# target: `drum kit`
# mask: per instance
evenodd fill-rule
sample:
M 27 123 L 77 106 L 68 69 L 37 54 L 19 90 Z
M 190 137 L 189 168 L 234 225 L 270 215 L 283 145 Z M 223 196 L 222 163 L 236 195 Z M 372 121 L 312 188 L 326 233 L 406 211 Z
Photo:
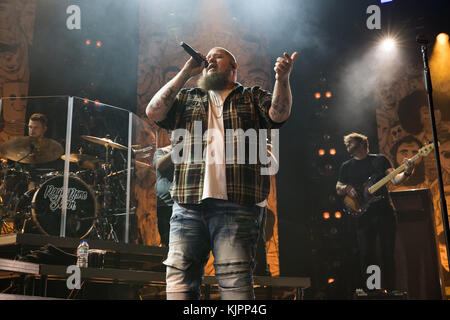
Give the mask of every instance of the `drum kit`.
M 55 164 L 59 159 L 66 160 L 63 148 L 57 141 L 48 138 L 27 136 L 7 141 L 0 148 L 2 159 L 0 174 L 0 215 L 1 233 L 36 233 L 54 236 L 60 235 L 64 175 L 62 171 L 55 170 Z M 81 148 L 78 153 L 73 153 L 69 155 L 70 168 L 77 168 L 69 171 L 66 207 L 66 220 L 65 237 L 85 238 L 89 235 L 97 239 L 119 241 L 117 231 L 118 225 L 117 221 L 123 221 L 126 209 L 126 182 L 128 170 L 122 165 L 119 169 L 110 156 L 113 150 L 128 150 L 127 147 L 113 141 L 109 137 L 103 138 L 91 136 L 80 136 L 84 140 L 104 147 L 106 152 L 105 160 L 83 152 Z M 141 165 L 151 166 L 141 161 Z M 134 213 L 132 208 L 129 213 Z M 148 151 L 153 148 L 147 147 Z

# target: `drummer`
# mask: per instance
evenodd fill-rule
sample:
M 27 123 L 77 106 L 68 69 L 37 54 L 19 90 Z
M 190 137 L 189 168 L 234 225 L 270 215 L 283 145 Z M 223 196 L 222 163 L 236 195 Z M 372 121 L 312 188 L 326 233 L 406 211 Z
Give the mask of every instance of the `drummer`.
M 46 132 L 48 128 L 48 119 L 46 115 L 41 113 L 35 113 L 30 116 L 28 124 L 28 136 L 39 138 L 44 138 Z M 31 172 L 32 176 L 39 176 L 45 173 L 53 171 L 57 171 L 62 170 L 63 166 L 63 162 L 59 159 L 53 161 L 45 163 L 33 164 L 27 166 L 29 170 L 34 171 L 36 170 L 36 172 Z
M 40 137 L 44 137 L 45 133 L 47 130 L 47 125 L 48 121 L 47 117 L 43 114 L 39 113 L 36 113 L 31 115 L 29 119 L 28 128 L 28 135 L 31 136 L 39 138 Z

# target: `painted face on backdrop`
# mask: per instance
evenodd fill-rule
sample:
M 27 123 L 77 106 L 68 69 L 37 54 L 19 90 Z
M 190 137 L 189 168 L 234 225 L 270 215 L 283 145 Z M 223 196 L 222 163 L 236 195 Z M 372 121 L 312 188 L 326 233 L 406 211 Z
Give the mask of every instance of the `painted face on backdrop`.
M 13 24 L 15 16 L 16 16 L 14 8 L 15 8 L 15 5 L 13 0 L 5 0 L 0 2 L 0 31 L 10 29 Z
M 450 141 L 446 141 L 446 142 L 442 144 L 439 148 L 440 154 L 441 156 L 442 168 L 450 174 Z
M 27 104 L 27 100 L 25 98 L 28 94 L 28 83 L 20 82 L 6 82 L 3 87 L 3 96 L 9 98 L 3 99 L 2 103 L 2 107 L 3 119 L 7 122 L 13 123 L 14 122 L 25 122 L 25 117 Z M 24 126 L 24 123 L 21 124 Z
M 400 145 L 397 150 L 397 152 L 395 156 L 396 158 L 396 162 L 398 165 L 402 164 L 404 159 L 408 159 L 412 157 L 417 154 L 420 147 L 416 142 L 407 142 L 400 144 Z M 416 165 L 422 161 L 422 158 L 416 162 Z
M 407 135 L 400 124 L 397 124 L 390 129 L 390 132 L 393 143 L 395 143 Z

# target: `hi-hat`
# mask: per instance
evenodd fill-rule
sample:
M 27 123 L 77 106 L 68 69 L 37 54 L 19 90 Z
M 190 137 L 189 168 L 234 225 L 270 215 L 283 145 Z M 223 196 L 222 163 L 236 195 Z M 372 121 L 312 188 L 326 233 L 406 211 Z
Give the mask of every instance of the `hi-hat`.
M 92 136 L 82 135 L 81 137 L 84 139 L 94 143 L 102 145 L 106 147 L 110 147 L 120 149 L 125 150 L 129 149 L 127 147 L 122 145 L 115 142 L 110 139 L 106 138 L 101 138 Z
M 72 153 L 69 157 L 69 161 L 75 163 L 81 163 L 86 162 L 91 164 L 95 164 L 100 162 L 101 160 L 94 156 L 86 154 L 81 154 Z M 62 154 L 61 159 L 65 160 L 66 158 L 64 154 L 63 156 Z
M 14 161 L 27 164 L 33 164 L 50 162 L 56 160 L 63 154 L 64 150 L 60 143 L 52 139 L 40 137 L 26 136 L 7 141 L 0 147 L 0 151 L 3 156 L 8 159 Z

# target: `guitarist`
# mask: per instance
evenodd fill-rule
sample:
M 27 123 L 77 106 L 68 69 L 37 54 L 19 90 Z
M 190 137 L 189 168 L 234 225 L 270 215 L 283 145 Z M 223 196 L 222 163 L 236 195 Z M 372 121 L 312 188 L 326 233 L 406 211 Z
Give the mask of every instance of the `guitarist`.
M 383 186 L 375 195 L 377 200 L 369 204 L 364 213 L 353 219 L 356 235 L 356 240 L 360 258 L 361 276 L 360 285 L 362 289 L 366 289 L 367 267 L 371 265 L 376 265 L 380 266 L 383 289 L 393 290 L 395 286 L 395 266 L 394 255 L 396 220 L 394 211 L 390 203 L 386 186 Z M 347 196 L 356 201 L 364 201 L 363 193 L 368 181 L 376 182 L 394 170 L 388 159 L 383 154 L 369 154 L 369 144 L 367 136 L 357 133 L 352 133 L 344 136 L 344 143 L 348 153 L 353 157 L 341 165 L 339 172 L 339 176 L 336 186 L 337 195 Z M 406 170 L 393 177 L 391 181 L 394 185 L 400 184 L 410 176 L 414 167 L 414 163 L 408 159 L 404 159 Z M 378 235 L 381 252 L 382 263 L 377 262 L 376 247 L 377 236 Z

